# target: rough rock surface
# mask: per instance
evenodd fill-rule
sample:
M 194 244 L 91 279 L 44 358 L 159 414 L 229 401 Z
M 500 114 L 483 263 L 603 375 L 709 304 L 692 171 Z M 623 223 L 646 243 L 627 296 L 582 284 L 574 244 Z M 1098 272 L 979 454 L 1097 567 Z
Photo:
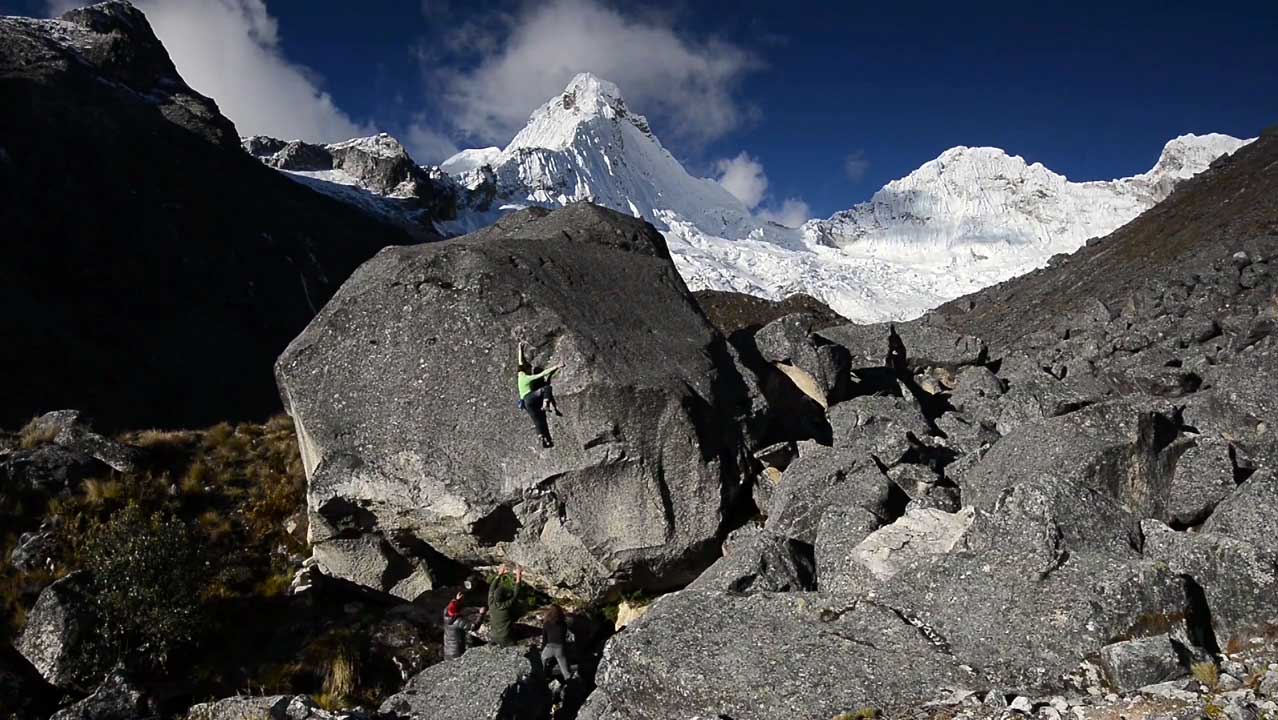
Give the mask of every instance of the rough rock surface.
M 924 509 L 909 509 L 901 518 L 873 532 L 846 552 L 827 557 L 826 550 L 840 547 L 837 540 L 819 535 L 817 541 L 822 550 L 822 555 L 818 557 L 818 574 L 820 590 L 835 593 L 855 588 L 857 578 L 864 578 L 866 571 L 877 581 L 887 580 L 905 568 L 951 551 L 969 528 L 974 518 L 974 511 L 970 508 L 954 513 L 928 508 Z M 833 531 L 823 521 L 822 530 Z
M 919 320 L 892 324 L 886 323 L 863 325 L 851 324 L 825 328 L 818 335 L 849 350 L 853 368 L 882 366 L 887 350 L 887 341 L 892 328 L 899 334 L 907 349 L 907 363 L 910 368 L 942 367 L 953 368 L 983 363 L 988 349 L 979 337 L 959 334 Z
M 754 336 L 756 346 L 764 359 L 779 366 L 808 395 L 825 407 L 845 399 L 851 391 L 852 379 L 850 373 L 851 355 L 847 349 L 820 336 L 816 331 L 821 322 L 818 317 L 806 314 L 791 314 L 776 320 L 760 329 Z
M 742 535 L 735 534 L 723 546 L 724 556 L 708 568 L 688 588 L 741 593 L 760 592 L 788 592 L 814 589 L 814 568 L 809 548 L 794 540 L 765 531 L 755 530 Z
M 21 351 L 0 353 L 0 373 L 21 380 L 0 386 L 0 427 L 15 427 L 40 412 L 61 407 L 80 407 L 106 430 L 145 427 L 201 427 L 225 420 L 257 420 L 279 409 L 270 368 L 273 360 L 353 269 L 383 246 L 408 242 L 408 234 L 291 181 L 242 152 L 234 125 L 220 114 L 214 102 L 188 88 L 142 13 L 125 2 L 109 2 L 70 12 L 59 20 L 0 17 L 0 172 L 0 222 L 5 238 L 5 260 L 0 265 L 0 338 Z
M 330 559 L 352 540 L 374 537 L 357 549 L 363 557 L 372 546 L 394 553 L 388 566 L 373 556 L 350 578 L 388 591 L 434 552 L 470 564 L 516 561 L 547 585 L 587 596 L 636 580 L 653 589 L 688 582 L 711 561 L 720 531 L 739 494 L 748 492 L 738 467 L 748 448 L 743 416 L 751 410 L 753 390 L 734 362 L 725 341 L 703 318 L 671 263 L 662 238 L 649 224 L 583 202 L 549 214 L 539 209 L 513 214 L 488 230 L 452 240 L 409 248 L 388 248 L 360 268 L 278 361 L 279 386 L 297 427 L 309 483 L 310 533 L 331 572 L 344 566 Z M 553 385 L 564 416 L 549 418 L 555 448 L 540 449 L 530 418 L 515 406 L 515 344 L 526 341 L 534 365 L 564 365 Z
M 1115 689 L 1126 692 L 1145 686 L 1177 679 L 1188 674 L 1187 660 L 1182 662 L 1180 652 L 1185 652 L 1182 644 L 1178 651 L 1178 641 L 1166 634 L 1115 643 L 1100 649 L 1099 664 L 1105 673 L 1106 679 Z
M 384 702 L 379 710 L 384 716 L 401 720 L 540 720 L 550 704 L 551 698 L 541 677 L 539 664 L 529 657 L 535 650 L 519 647 L 484 646 L 468 650 L 461 658 L 434 665 L 411 679 L 401 691 Z
M 85 614 L 82 588 L 83 576 L 73 574 L 54 583 L 43 590 L 34 606 L 29 612 L 27 625 L 15 644 L 16 648 L 49 683 L 60 688 L 79 689 L 81 680 L 74 669 L 84 634 L 91 631 Z
M 363 713 L 357 714 L 327 711 L 321 708 L 308 696 L 297 696 L 280 695 L 276 696 L 238 696 L 193 706 L 187 713 L 187 720 L 339 720 L 343 718 L 363 717 Z
M 807 441 L 764 496 L 768 530 L 812 544 L 819 592 L 727 596 L 694 588 L 658 600 L 646 617 L 610 641 L 587 716 L 607 720 L 668 717 L 830 717 L 871 705 L 902 709 L 905 717 L 997 717 L 1015 713 L 1045 718 L 1118 716 L 1127 707 L 1244 719 L 1278 713 L 1278 705 L 1257 690 L 1267 667 L 1222 670 L 1215 688 L 1177 681 L 1191 665 L 1225 657 L 1278 628 L 1278 480 L 1278 443 L 1272 426 L 1278 410 L 1278 284 L 1269 268 L 1277 261 L 1278 135 L 1272 130 L 1127 227 L 1042 271 L 991 289 L 899 329 L 910 370 L 885 368 L 888 328 L 827 328 L 818 334 L 850 349 L 859 384 L 825 411 L 831 434 L 821 445 Z M 900 492 L 881 505 L 865 502 L 846 478 L 871 470 Z M 879 654 L 902 649 L 877 633 L 909 632 L 921 646 L 904 664 Z M 808 614 L 837 603 L 838 644 Z M 910 528 L 926 516 L 945 529 L 932 546 Z M 827 663 L 799 682 L 815 656 Z M 839 676 L 841 688 L 822 686 L 826 673 Z
M 118 673 L 112 673 L 87 697 L 55 713 L 49 720 L 137 720 L 144 718 L 153 717 L 146 706 L 142 692 L 128 679 Z
M 685 591 L 658 599 L 647 614 L 608 642 L 596 681 L 616 717 L 658 720 L 680 717 L 829 718 L 870 705 L 882 706 L 893 700 L 921 700 L 937 695 L 942 687 L 962 685 L 971 677 L 953 658 L 937 650 L 914 628 L 890 610 L 872 603 L 852 604 L 820 594 L 763 593 L 740 596 L 726 593 Z

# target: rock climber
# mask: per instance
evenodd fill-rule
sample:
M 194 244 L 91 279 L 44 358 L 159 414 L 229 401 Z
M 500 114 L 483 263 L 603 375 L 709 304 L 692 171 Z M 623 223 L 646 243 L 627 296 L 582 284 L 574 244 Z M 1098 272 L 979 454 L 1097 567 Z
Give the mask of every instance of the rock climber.
M 499 646 L 508 646 L 514 644 L 513 626 L 515 619 L 515 605 L 518 598 L 520 586 L 522 582 L 523 571 L 520 567 L 516 572 L 513 583 L 509 582 L 507 577 L 509 569 L 503 564 L 489 589 L 488 601 L 489 623 L 489 642 Z
M 543 648 L 541 654 L 542 667 L 547 667 L 548 661 L 553 658 L 556 662 L 560 675 L 567 681 L 571 680 L 575 675 L 568 661 L 565 650 L 568 636 L 568 626 L 564 612 L 559 605 L 551 605 L 545 612 L 543 618 Z
M 534 369 L 525 357 L 523 342 L 518 345 L 518 364 L 517 385 L 520 398 L 519 405 L 531 416 L 544 448 L 552 448 L 554 444 L 549 431 L 546 415 L 547 408 L 558 416 L 562 415 L 554 398 L 550 380 L 563 366 L 558 365 L 542 370 L 538 368 Z
M 467 637 L 482 621 L 486 612 L 486 608 L 481 608 L 476 618 L 472 621 L 468 621 L 465 617 L 465 610 L 462 604 L 465 592 L 458 592 L 445 609 L 443 620 L 444 646 L 444 659 L 454 659 L 460 657 L 467 649 Z

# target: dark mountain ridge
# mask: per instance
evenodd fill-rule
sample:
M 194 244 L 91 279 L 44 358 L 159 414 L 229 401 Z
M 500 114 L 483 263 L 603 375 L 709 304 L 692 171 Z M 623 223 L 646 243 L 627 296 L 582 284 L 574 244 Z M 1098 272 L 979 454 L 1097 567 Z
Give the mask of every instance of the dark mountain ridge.
M 8 379 L 0 390 L 0 426 L 15 426 L 40 411 L 73 405 L 84 409 L 106 428 L 146 425 L 200 426 L 226 419 L 261 418 L 279 407 L 271 372 L 273 359 L 357 265 L 384 246 L 410 242 L 407 233 L 286 179 L 242 151 L 235 128 L 212 101 L 186 86 L 141 12 L 124 2 L 110 2 L 67 13 L 59 20 L 0 18 L 0 222 L 5 241 L 0 273 L 1 371 Z

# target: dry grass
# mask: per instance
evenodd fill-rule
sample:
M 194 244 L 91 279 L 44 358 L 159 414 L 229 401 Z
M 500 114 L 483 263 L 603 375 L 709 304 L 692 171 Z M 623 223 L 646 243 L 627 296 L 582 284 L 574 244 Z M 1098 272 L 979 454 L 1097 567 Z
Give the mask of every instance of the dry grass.
M 343 648 L 329 663 L 325 673 L 323 694 L 336 698 L 350 698 L 355 692 L 359 685 L 358 662 L 357 656 L 347 648 Z
M 1219 683 L 1219 668 L 1212 662 L 1209 661 L 1196 663 L 1191 666 L 1191 674 L 1200 684 L 1204 686 L 1210 691 L 1215 691 Z
M 83 498 L 86 503 L 93 506 L 102 505 L 119 500 L 124 497 L 124 485 L 117 479 L 101 479 L 91 478 L 83 482 Z
M 76 491 L 54 498 L 7 497 L 0 500 L 0 643 L 15 637 L 40 591 L 58 577 L 84 566 L 86 532 L 134 501 L 144 512 L 176 517 L 189 526 L 208 548 L 212 563 L 208 570 L 209 584 L 200 595 L 213 640 L 245 629 L 244 607 L 278 607 L 297 570 L 306 543 L 285 531 L 286 520 L 305 507 L 305 479 L 291 419 L 281 414 L 264 424 L 221 424 L 199 431 L 147 430 L 120 435 L 119 440 L 144 449 L 146 467 L 131 473 L 108 472 L 85 481 Z M 246 665 L 246 654 L 261 648 L 242 648 L 228 638 L 191 669 L 209 695 L 233 692 L 248 682 L 281 694 L 313 693 L 324 687 L 340 702 L 363 698 L 358 688 L 360 656 L 353 641 L 344 643 L 345 655 L 334 646 L 311 655 L 277 659 L 273 665 Z M 52 573 L 21 573 L 7 564 L 18 534 L 35 529 L 47 518 L 56 529 L 60 561 Z M 244 678 L 245 667 L 258 667 L 248 679 Z
M 53 442 L 59 431 L 58 427 L 39 422 L 40 418 L 36 417 L 29 420 L 18 433 L 18 443 L 20 448 L 29 450 Z

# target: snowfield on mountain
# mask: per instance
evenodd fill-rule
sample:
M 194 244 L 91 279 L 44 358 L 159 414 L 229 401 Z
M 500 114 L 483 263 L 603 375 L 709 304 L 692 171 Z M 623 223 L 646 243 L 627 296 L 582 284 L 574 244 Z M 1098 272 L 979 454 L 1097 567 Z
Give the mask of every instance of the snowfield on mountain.
M 692 176 L 654 135 L 646 118 L 629 108 L 616 85 L 585 72 L 531 115 L 527 124 L 506 147 L 463 150 L 428 173 L 459 198 L 454 218 L 433 222 L 440 234 L 456 236 L 485 227 L 510 212 L 532 206 L 554 208 L 584 199 L 647 220 L 664 234 L 679 272 L 691 289 L 736 291 L 775 300 L 797 293 L 809 294 L 856 322 L 911 319 L 940 304 L 1046 265 L 1052 255 L 1073 252 L 1091 238 L 1107 235 L 1164 199 L 1178 182 L 1205 170 L 1215 159 L 1251 142 L 1220 134 L 1186 135 L 1168 141 L 1152 170 L 1117 180 L 1078 182 L 995 147 L 954 147 L 850 209 L 791 228 L 759 218 L 715 180 Z M 307 174 L 306 181 L 335 180 L 348 192 L 357 180 Z M 375 213 L 379 205 L 362 197 L 361 207 Z

